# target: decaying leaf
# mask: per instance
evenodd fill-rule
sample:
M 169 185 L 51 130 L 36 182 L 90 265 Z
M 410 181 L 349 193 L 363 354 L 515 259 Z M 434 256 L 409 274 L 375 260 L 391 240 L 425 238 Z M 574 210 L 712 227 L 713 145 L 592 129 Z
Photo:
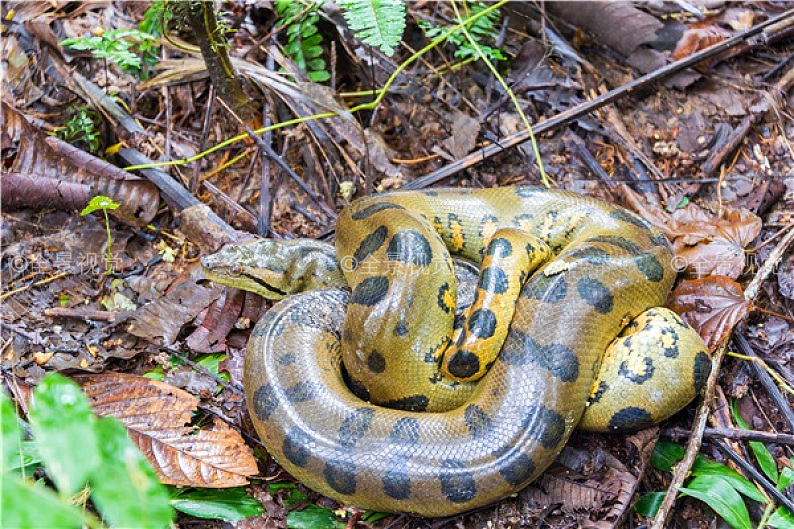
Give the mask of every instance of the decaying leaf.
M 752 10 L 743 8 L 733 8 L 713 17 L 708 17 L 703 20 L 694 22 L 689 25 L 678 42 L 672 56 L 674 60 L 679 60 L 728 38 L 733 34 L 724 25 L 737 32 L 748 29 L 752 26 L 754 17 Z
M 115 417 L 124 423 L 133 439 L 158 473 L 161 482 L 172 485 L 217 488 L 241 486 L 248 483 L 246 477 L 257 473 L 257 465 L 251 450 L 244 442 L 239 433 L 217 417 L 211 427 L 199 428 L 189 425 L 192 415 L 197 409 L 199 399 L 184 391 L 169 385 L 140 376 L 120 373 L 106 373 L 82 378 L 81 382 L 95 412 L 101 416 L 109 415 Z
M 710 350 L 714 351 L 720 343 L 724 341 L 732 331 L 734 327 L 751 309 L 752 304 L 745 299 L 740 285 L 728 277 L 715 275 L 701 279 L 684 281 L 675 288 L 668 300 L 668 306 L 673 310 L 679 313 L 690 325 L 697 330 Z
M 196 280 L 200 278 L 200 271 L 196 268 L 196 276 L 177 286 L 163 296 L 141 307 L 132 317 L 128 331 L 135 336 L 152 340 L 161 340 L 166 344 L 173 344 L 184 325 L 194 320 L 197 315 L 219 297 L 223 291 L 222 287 L 215 285 L 206 286 L 197 284 Z
M 73 206 L 72 202 L 78 198 L 78 191 L 82 197 L 98 195 L 110 196 L 122 206 L 111 213 L 122 221 L 135 226 L 145 225 L 154 218 L 159 202 L 159 196 L 156 186 L 152 183 L 125 172 L 110 164 L 54 138 L 47 136 L 26 120 L 24 116 L 3 101 L 0 116 L 0 125 L 7 142 L 16 152 L 5 157 L 13 161 L 7 172 L 19 174 L 16 186 L 11 188 L 3 187 L 3 206 L 10 204 L 41 207 L 41 196 L 33 191 L 45 188 L 41 181 L 50 180 L 50 188 L 69 181 L 64 187 L 71 195 L 68 200 L 57 201 L 52 205 Z M 29 175 L 27 180 L 18 180 L 25 175 Z
M 660 207 L 648 204 L 638 195 L 624 186 L 624 195 L 629 206 L 644 218 L 656 226 L 672 241 L 676 254 L 675 266 L 690 278 L 700 278 L 712 275 L 723 275 L 735 280 L 742 272 L 746 262 L 744 250 L 758 235 L 762 227 L 762 220 L 750 211 L 743 209 L 724 208 L 721 217 L 713 214 L 694 204 L 690 204 L 670 214 Z

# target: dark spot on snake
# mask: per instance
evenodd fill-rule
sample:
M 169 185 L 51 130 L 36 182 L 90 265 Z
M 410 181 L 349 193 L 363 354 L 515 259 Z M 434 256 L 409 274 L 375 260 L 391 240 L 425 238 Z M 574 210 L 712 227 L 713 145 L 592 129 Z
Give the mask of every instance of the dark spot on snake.
M 392 204 L 387 202 L 381 202 L 369 206 L 362 209 L 352 214 L 351 217 L 354 220 L 361 220 L 366 218 L 376 213 L 384 210 L 393 209 L 397 209 L 404 210 L 405 208 L 396 204 Z
M 429 403 L 429 400 L 427 396 L 417 394 L 410 396 L 392 400 L 381 403 L 382 406 L 407 411 L 413 411 L 422 412 L 426 410 Z
M 508 291 L 509 281 L 504 271 L 498 267 L 489 267 L 482 270 L 478 283 L 479 287 L 489 293 L 502 294 Z
M 449 291 L 450 287 L 449 283 L 444 282 L 439 288 L 437 299 L 438 305 L 444 312 L 448 313 L 454 308 L 447 304 L 446 298 Z
M 298 427 L 292 427 L 283 440 L 282 451 L 287 459 L 298 467 L 304 467 L 308 462 L 309 453 L 307 448 L 311 441 L 311 437 Z
M 506 447 L 492 453 L 496 459 L 495 463 L 500 473 L 507 482 L 514 486 L 518 486 L 524 483 L 530 479 L 536 468 L 534 463 L 531 458 L 513 447 Z
M 613 415 L 608 424 L 609 429 L 614 431 L 635 430 L 640 430 L 651 426 L 653 423 L 651 415 L 645 410 L 637 407 L 630 406 L 620 410 Z
M 644 373 L 635 373 L 628 367 L 627 362 L 621 362 L 618 372 L 619 375 L 635 383 L 640 385 L 654 377 L 655 367 L 651 357 L 646 356 L 643 360 L 645 366 Z
M 370 394 L 368 388 L 360 381 L 350 379 L 347 384 L 350 390 L 360 399 L 368 402 L 370 399 Z
M 315 394 L 315 390 L 311 382 L 303 381 L 304 382 L 299 382 L 285 389 L 285 396 L 288 401 L 292 403 L 300 403 L 308 401 L 314 398 Z
M 493 422 L 487 413 L 475 404 L 471 404 L 464 410 L 464 419 L 470 433 L 474 439 L 479 439 L 488 434 L 491 430 L 493 426 Z
M 516 329 L 511 329 L 508 340 L 499 357 L 502 362 L 509 365 L 526 365 L 530 363 L 534 363 L 547 370 L 564 382 L 571 382 L 578 379 L 580 369 L 577 357 L 570 349 L 560 344 L 540 345 L 527 334 Z
M 366 259 L 380 248 L 385 241 L 388 233 L 388 228 L 385 226 L 380 226 L 375 230 L 364 238 L 359 246 L 353 254 L 353 263 L 354 269 L 359 267 L 363 262 Z
M 661 281 L 664 277 L 664 268 L 656 257 L 649 253 L 636 256 L 634 259 L 635 264 L 643 275 L 650 281 L 655 282 Z
M 255 392 L 253 400 L 254 413 L 260 420 L 264 421 L 268 420 L 270 416 L 277 407 L 279 405 L 273 389 L 268 383 L 259 387 Z
M 593 404 L 598 403 L 608 389 L 608 385 L 603 381 L 599 381 L 598 387 L 595 393 L 590 400 L 590 403 Z
M 461 378 L 467 378 L 476 374 L 480 368 L 480 361 L 478 356 L 472 352 L 467 350 L 459 350 L 451 358 L 447 366 L 449 371 L 453 376 Z
M 530 437 L 539 441 L 545 448 L 550 449 L 559 445 L 562 441 L 566 433 L 565 421 L 562 415 L 551 409 L 538 405 L 531 405 L 523 422 L 524 430 L 528 431 Z
M 496 315 L 491 310 L 482 308 L 475 311 L 471 316 L 468 322 L 469 331 L 477 337 L 481 339 L 486 339 L 492 337 L 495 332 L 497 321 Z
M 437 191 L 427 190 L 422 191 L 422 192 L 425 196 L 436 197 L 438 196 L 438 192 Z
M 387 258 L 393 261 L 398 261 L 412 264 L 418 266 L 427 266 L 431 264 L 432 260 L 432 250 L 430 244 L 423 234 L 413 230 L 407 230 L 398 232 L 394 235 L 389 243 L 387 251 Z
M 529 186 L 515 186 L 515 194 L 520 197 L 526 198 L 531 197 L 543 192 L 543 190 L 541 189 Z
M 490 223 L 493 224 L 498 224 L 498 218 L 492 214 L 488 214 L 484 216 L 480 222 L 478 229 L 478 234 L 480 238 L 484 238 L 485 234 L 485 226 Z
M 403 455 L 399 455 L 392 458 L 389 462 L 387 471 L 382 480 L 385 493 L 390 497 L 399 500 L 406 499 L 410 496 L 411 490 L 411 486 L 410 479 L 405 467 L 409 457 Z
M 669 241 L 665 235 L 661 234 L 650 236 L 650 240 L 654 245 L 666 248 L 666 249 L 672 253 L 672 247 Z
M 473 477 L 462 462 L 454 460 L 447 460 L 442 464 L 439 479 L 441 483 L 442 492 L 448 500 L 454 503 L 464 503 L 474 498 L 477 493 L 477 488 Z
M 678 344 L 680 343 L 680 338 L 678 334 L 674 329 L 670 328 L 663 328 L 660 332 L 662 336 L 669 335 L 671 336 L 671 345 L 668 347 L 662 347 L 662 351 L 665 357 L 670 358 L 676 358 L 679 356 L 680 352 Z M 666 340 L 661 340 L 662 345 Z
M 370 426 L 375 410 L 369 408 L 363 407 L 355 410 L 348 415 L 344 420 L 339 430 L 340 442 L 341 446 L 348 449 L 353 448 L 361 438 L 365 436 Z
M 404 417 L 397 420 L 394 425 L 390 434 L 390 439 L 394 444 L 405 445 L 413 445 L 419 442 L 419 432 L 420 426 L 416 418 Z
M 400 337 L 405 336 L 408 332 L 408 330 L 406 326 L 404 321 L 398 321 L 393 331 L 393 334 Z
M 603 314 L 607 314 L 612 311 L 614 299 L 612 295 L 607 287 L 600 281 L 594 278 L 582 278 L 577 281 L 577 290 L 581 298 L 586 302 L 592 306 L 599 312 Z
M 637 216 L 625 210 L 621 209 L 617 209 L 611 212 L 610 212 L 609 216 L 617 220 L 631 224 L 646 230 L 650 229 L 650 225 L 645 221 Z
M 631 254 L 638 255 L 643 253 L 639 246 L 635 243 L 626 238 L 614 235 L 600 235 L 587 239 L 587 242 L 593 242 L 611 245 L 622 249 Z
M 564 257 L 567 260 L 582 259 L 588 263 L 594 265 L 601 265 L 607 263 L 611 258 L 608 252 L 600 248 L 592 246 L 585 246 L 573 250 L 565 254 Z
M 711 370 L 711 360 L 705 352 L 701 351 L 696 354 L 693 363 L 693 384 L 696 392 L 700 393 L 705 386 Z
M 278 361 L 279 365 L 283 366 L 287 366 L 291 365 L 295 362 L 296 358 L 295 353 L 284 353 L 278 357 L 277 361 Z
M 389 286 L 389 281 L 387 277 L 383 276 L 376 276 L 374 277 L 368 277 L 358 284 L 352 294 L 350 302 L 366 306 L 374 306 L 384 298 L 388 292 Z
M 323 472 L 324 477 L 329 486 L 339 493 L 345 495 L 353 494 L 356 489 L 356 468 L 354 462 L 341 458 L 328 461 Z
M 367 365 L 370 371 L 374 373 L 383 373 L 386 368 L 386 360 L 384 356 L 379 352 L 377 350 L 373 350 L 369 355 L 367 359 Z
M 503 258 L 510 256 L 513 251 L 512 245 L 509 240 L 502 237 L 498 237 L 491 240 L 488 244 L 487 251 L 487 255 Z
M 531 279 L 525 286 L 522 291 L 522 295 L 530 299 L 536 299 L 546 303 L 557 303 L 566 297 L 567 293 L 567 284 L 563 274 L 559 274 L 551 276 L 540 273 Z
M 287 295 L 285 291 L 274 286 L 268 283 L 263 279 L 255 275 L 243 272 L 241 275 L 253 281 L 269 292 L 271 292 L 283 297 Z
M 534 216 L 533 214 L 529 213 L 524 213 L 517 216 L 513 219 L 513 226 L 517 228 L 521 228 L 523 222 L 531 222 Z
M 453 330 L 460 329 L 464 327 L 467 322 L 465 314 L 460 313 L 455 315 L 453 326 Z M 464 336 L 462 332 L 459 338 L 458 345 Z
M 354 329 L 347 327 L 343 329 L 342 336 L 342 341 L 345 342 L 349 343 L 353 341 L 354 339 L 354 335 L 353 330 Z

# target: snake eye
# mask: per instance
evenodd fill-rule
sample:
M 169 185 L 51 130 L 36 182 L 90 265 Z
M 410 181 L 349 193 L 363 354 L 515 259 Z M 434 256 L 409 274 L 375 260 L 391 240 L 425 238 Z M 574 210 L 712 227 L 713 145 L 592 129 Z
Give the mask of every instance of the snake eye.
M 242 266 L 238 264 L 233 264 L 229 271 L 230 275 L 235 276 L 239 276 L 242 272 Z

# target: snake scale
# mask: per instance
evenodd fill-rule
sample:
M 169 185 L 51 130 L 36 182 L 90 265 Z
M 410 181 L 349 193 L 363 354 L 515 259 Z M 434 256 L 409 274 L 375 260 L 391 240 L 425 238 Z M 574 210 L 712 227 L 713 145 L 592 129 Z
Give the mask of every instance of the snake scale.
M 244 376 L 248 407 L 262 441 L 277 461 L 299 481 L 323 494 L 363 508 L 438 516 L 455 514 L 502 499 L 533 481 L 562 449 L 574 427 L 596 430 L 637 430 L 664 419 L 688 403 L 705 384 L 711 363 L 701 338 L 674 313 L 660 308 L 674 283 L 673 254 L 666 238 L 641 218 L 617 206 L 565 192 L 520 186 L 481 190 L 444 190 L 392 193 L 358 199 L 342 211 L 337 222 L 336 247 L 313 240 L 263 241 L 230 247 L 201 261 L 208 279 L 281 300 L 260 319 L 249 340 Z M 479 275 L 454 261 L 449 254 L 480 265 Z

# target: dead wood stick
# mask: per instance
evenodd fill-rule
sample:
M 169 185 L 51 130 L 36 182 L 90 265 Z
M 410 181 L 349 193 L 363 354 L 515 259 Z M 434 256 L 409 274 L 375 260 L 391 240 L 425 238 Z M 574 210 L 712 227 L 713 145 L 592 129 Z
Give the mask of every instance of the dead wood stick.
M 794 434 L 776 433 L 754 430 L 745 430 L 737 428 L 726 428 L 706 428 L 702 437 L 712 439 L 728 439 L 740 441 L 756 441 L 768 444 L 775 444 L 794 445 Z M 662 431 L 663 435 L 672 439 L 681 439 L 689 436 L 691 432 L 683 428 L 669 428 Z
M 640 77 L 618 88 L 612 90 L 596 98 L 576 106 L 536 125 L 532 130 L 536 136 L 564 125 L 575 119 L 615 101 L 652 83 L 726 51 L 761 33 L 766 29 L 785 20 L 794 15 L 794 9 L 790 9 L 780 15 L 755 26 L 730 38 Z M 425 176 L 403 185 L 402 189 L 419 189 L 429 186 L 460 171 L 470 167 L 506 149 L 527 141 L 530 137 L 529 131 L 521 131 L 500 140 L 498 144 L 492 144 Z
M 115 322 L 116 318 L 123 315 L 122 313 L 101 310 L 80 308 L 56 307 L 52 307 L 44 310 L 44 316 L 57 317 L 64 317 L 98 321 L 106 321 L 111 323 Z
M 700 449 L 704 432 L 706 427 L 711 402 L 713 398 L 722 360 L 727 348 L 728 336 L 720 345 L 712 359 L 712 369 L 709 376 L 705 394 L 698 408 L 685 455 L 681 462 L 677 465 L 663 501 L 652 524 L 651 529 L 663 529 L 667 518 L 675 502 L 678 491 L 689 474 L 691 468 Z M 794 229 L 778 243 L 762 266 L 753 278 L 744 293 L 745 299 L 753 302 L 763 282 L 776 268 L 789 245 L 794 239 Z

